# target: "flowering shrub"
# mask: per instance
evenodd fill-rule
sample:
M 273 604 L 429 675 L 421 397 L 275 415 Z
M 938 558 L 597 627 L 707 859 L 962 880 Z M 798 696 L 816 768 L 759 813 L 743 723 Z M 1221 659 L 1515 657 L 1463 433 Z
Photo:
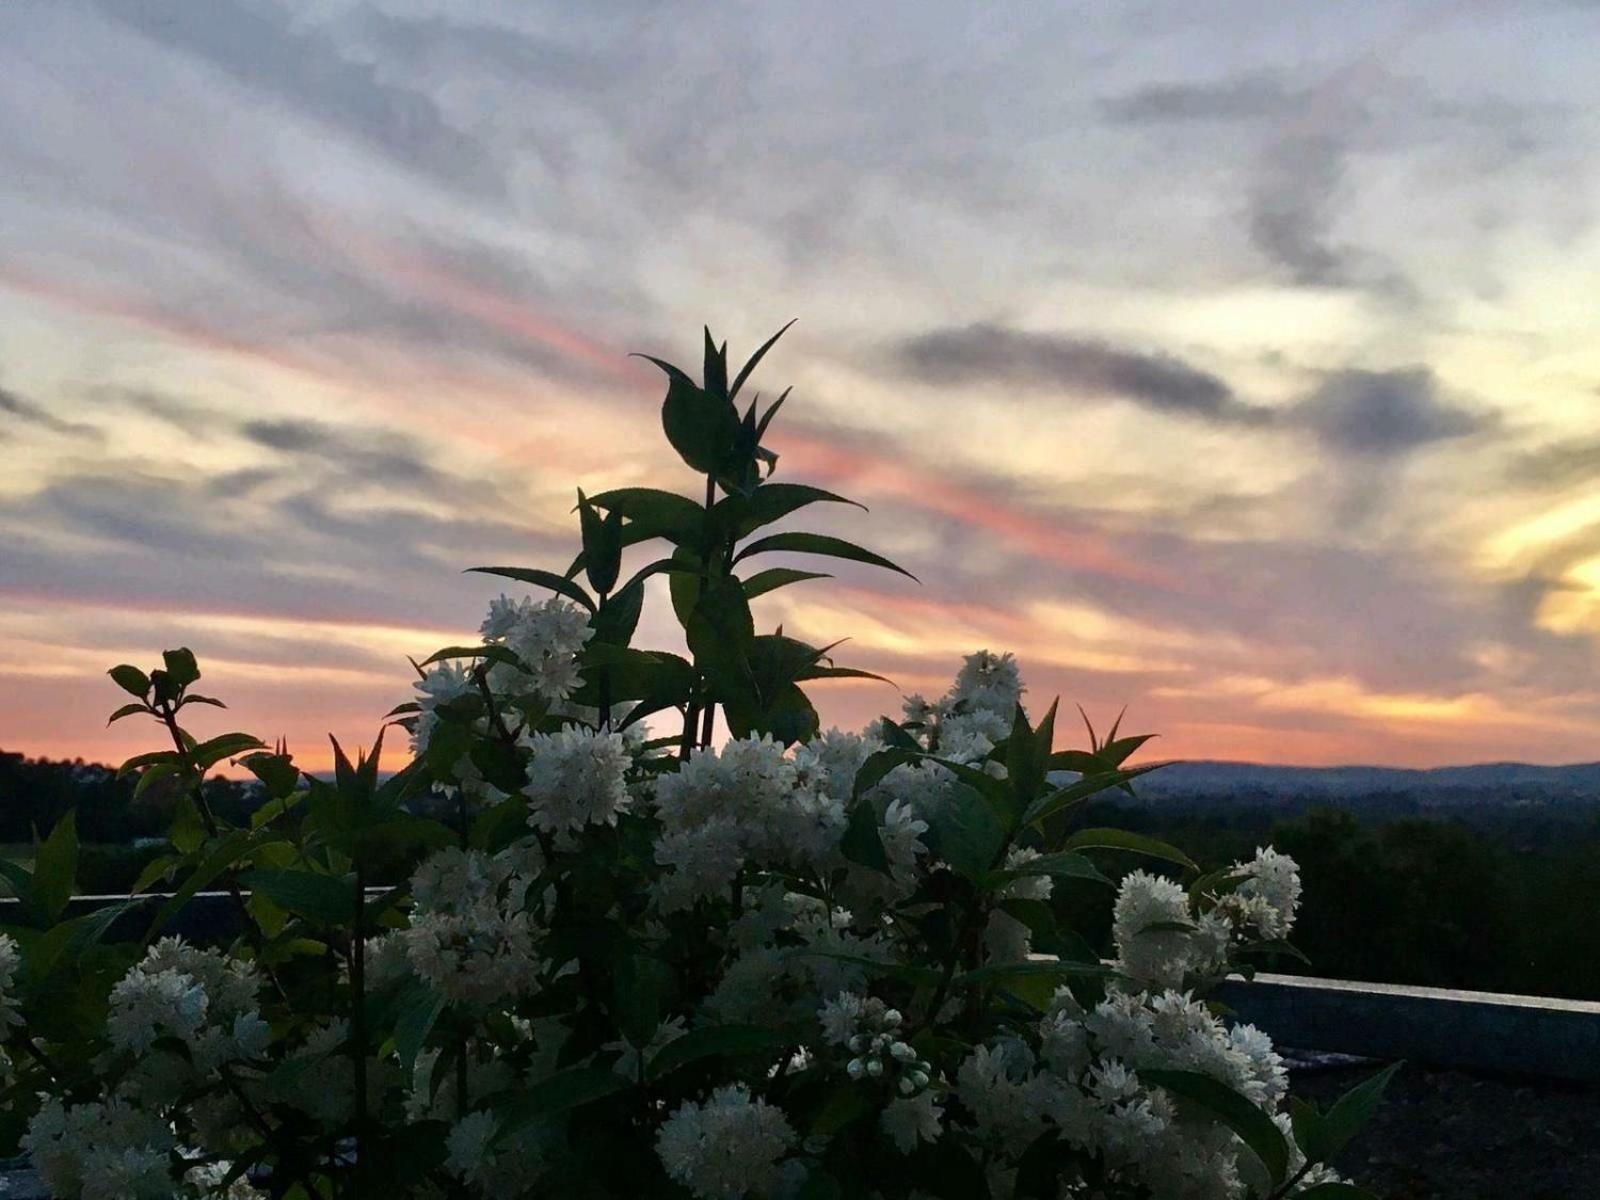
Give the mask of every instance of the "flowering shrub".
M 777 457 L 761 443 L 774 413 L 733 403 L 771 341 L 730 381 L 725 352 L 707 338 L 703 383 L 668 364 L 663 426 L 682 459 L 705 478 L 704 503 L 643 487 L 578 497 L 582 550 L 567 570 L 480 568 L 553 594 L 491 603 L 478 643 L 444 649 L 418 665 L 415 697 L 389 715 L 411 738 L 411 762 L 385 776 L 378 743 L 352 760 L 335 741 L 332 778 L 300 773 L 287 750 L 235 733 L 200 742 L 182 726 L 201 673 L 188 650 L 168 651 L 159 670 L 116 667 L 111 677 L 134 698 L 111 718 L 153 717 L 171 746 L 124 765 L 174 797 L 173 854 L 151 866 L 136 892 L 167 884 L 171 895 L 65 919 L 77 852 L 70 814 L 41 847 L 34 871 L 4 865 L 20 919 L 0 940 L 6 1129 L 62 1200 L 276 1196 L 838 1198 L 1362 1196 L 1326 1167 L 1376 1101 L 1382 1076 L 1325 1113 L 1287 1100 L 1284 1065 L 1260 1030 L 1225 1022 L 1203 992 L 1259 952 L 1285 952 L 1300 892 L 1294 863 L 1270 850 L 1204 878 L 1178 849 L 1124 831 L 1081 827 L 1087 801 L 1150 770 L 1126 764 L 1147 738 L 1093 734 L 1086 750 L 1056 751 L 1055 706 L 1030 715 L 1015 659 L 982 651 L 967 657 L 948 692 L 856 734 L 822 730 L 802 683 L 860 674 L 782 632 L 757 635 L 750 601 L 816 574 L 781 565 L 739 575 L 756 556 L 783 550 L 899 568 L 869 551 L 829 535 L 762 530 L 833 493 L 769 479 Z M 227 948 L 202 948 L 162 933 L 183 904 L 208 887 L 230 894 L 241 933 Z M 207 770 L 233 758 L 257 776 L 264 802 L 245 828 L 219 821 L 200 786 Z M 665 575 L 689 656 L 632 646 L 648 578 Z M 1113 908 L 1112 945 L 1093 947 L 1069 924 L 1066 900 L 1099 893 Z M 663 541 L 671 548 L 621 581 L 624 550 Z M 130 920 L 144 933 L 138 946 L 105 936 Z

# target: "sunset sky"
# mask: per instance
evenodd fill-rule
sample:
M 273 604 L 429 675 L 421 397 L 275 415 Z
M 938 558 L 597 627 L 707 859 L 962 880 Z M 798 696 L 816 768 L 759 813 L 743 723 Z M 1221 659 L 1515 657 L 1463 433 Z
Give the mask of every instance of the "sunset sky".
M 409 689 L 411 656 L 472 636 L 495 585 L 460 569 L 494 561 L 562 568 L 574 550 L 573 487 L 695 486 L 659 435 L 660 375 L 625 355 L 639 350 L 697 366 L 702 321 L 743 356 L 791 316 L 800 319 L 756 378 L 764 392 L 795 386 L 772 439 L 782 478 L 835 488 L 870 505 L 810 521 L 896 557 L 924 582 L 858 568 L 758 601 L 758 621 L 816 641 L 912 690 L 941 691 L 964 651 L 1014 649 L 1036 704 L 1054 695 L 1161 736 L 1163 757 L 1403 764 L 1600 759 L 1600 6 L 1576 2 L 908 4 L 461 3 L 457 0 L 8 0 L 0 6 L 0 749 L 110 759 L 148 747 L 153 729 L 103 723 L 119 697 L 103 670 L 187 643 L 232 711 L 196 723 L 286 737 L 308 765 L 324 760 L 325 732 L 362 742 Z M 816 690 L 825 721 L 854 725 L 899 705 L 892 688 L 840 683 Z M 643 640 L 669 645 L 671 612 L 658 602 Z

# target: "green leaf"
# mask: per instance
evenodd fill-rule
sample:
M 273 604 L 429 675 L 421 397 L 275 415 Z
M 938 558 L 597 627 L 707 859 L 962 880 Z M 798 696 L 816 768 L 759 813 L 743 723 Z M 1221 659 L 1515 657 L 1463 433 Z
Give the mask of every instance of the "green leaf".
M 441 661 L 466 658 L 510 665 L 526 669 L 519 658 L 510 650 L 500 645 L 487 643 L 471 646 L 459 646 L 447 647 L 437 651 L 417 665 L 425 667 Z
M 743 366 L 733 381 L 728 391 L 729 399 L 735 399 L 745 383 L 768 352 L 795 322 L 798 318 L 790 320 L 764 343 Z
M 141 702 L 134 702 L 122 706 L 113 712 L 107 721 L 108 725 L 126 717 L 143 713 L 151 711 L 147 705 Z
M 602 596 L 609 594 L 616 584 L 620 571 L 622 546 L 621 531 L 622 515 L 614 510 L 602 517 L 580 489 L 578 493 L 581 532 L 587 578 L 594 592 Z
M 12 896 L 20 902 L 31 923 L 48 924 L 49 918 L 40 912 L 34 898 L 34 881 L 32 873 L 9 858 L 0 857 L 0 880 L 4 881 Z
M 109 905 L 77 917 L 57 923 L 32 944 L 24 957 L 24 970 L 35 986 L 43 982 L 53 971 L 58 961 L 77 962 L 84 951 L 100 942 L 119 918 L 131 909 L 144 902 L 144 898 Z
M 187 648 L 163 651 L 163 658 L 167 674 L 171 683 L 181 689 L 200 679 L 200 672 L 194 654 Z
M 1174 863 L 1191 870 L 1197 869 L 1194 863 L 1181 851 L 1162 841 L 1129 831 L 1109 828 L 1081 830 L 1067 839 L 1064 848 L 1070 850 L 1113 849 L 1131 852 Z
M 235 732 L 217 736 L 197 746 L 192 753 L 198 767 L 205 769 L 226 758 L 236 757 L 246 751 L 266 749 L 265 744 L 256 737 L 243 733 Z
M 782 587 L 795 583 L 815 579 L 833 578 L 831 574 L 779 567 L 766 569 L 751 576 L 743 581 L 743 587 L 747 598 L 751 599 Z
M 133 793 L 133 798 L 138 799 L 151 787 L 164 779 L 177 776 L 181 769 L 177 761 L 170 760 L 149 766 L 141 773 Z
M 327 924 L 339 924 L 353 921 L 355 914 L 355 904 L 352 884 L 343 878 L 305 870 L 264 868 L 250 871 L 241 877 L 241 883 L 250 890 L 261 892 L 276 904 L 290 912 Z
M 1316 1147 L 1306 1149 L 1307 1157 L 1316 1162 L 1328 1162 L 1335 1158 L 1373 1117 L 1391 1080 L 1403 1064 L 1397 1062 L 1352 1088 L 1336 1101 L 1322 1118 Z
M 143 698 L 148 694 L 151 686 L 149 678 L 141 669 L 128 664 L 122 664 L 109 669 L 108 674 L 117 685 L 133 696 Z
M 804 532 L 785 532 L 770 535 L 747 545 L 734 557 L 734 564 L 758 553 L 777 551 L 822 555 L 877 566 L 897 572 L 917 581 L 914 575 L 885 558 L 843 539 L 830 536 Z
M 1324 1182 L 1294 1193 L 1294 1200 L 1379 1200 L 1376 1194 L 1352 1184 L 1341 1182 Z
M 1270 1117 L 1258 1106 L 1226 1085 L 1207 1075 L 1191 1071 L 1156 1069 L 1139 1069 L 1140 1080 L 1163 1088 L 1172 1094 L 1210 1113 L 1240 1137 L 1265 1165 L 1275 1188 L 1283 1182 L 1288 1169 L 1289 1149 L 1284 1136 Z
M 1057 813 L 1076 806 L 1096 794 L 1166 765 L 1162 762 L 1123 770 L 1116 770 L 1094 775 L 1087 775 L 1078 781 L 1040 796 L 1023 815 L 1023 824 L 1028 825 L 1037 823 Z
M 572 600 L 592 613 L 596 610 L 595 602 L 581 586 L 572 580 L 555 573 L 541 569 L 500 566 L 469 568 L 466 573 L 482 573 L 512 579 L 551 590 Z
M 174 765 L 178 762 L 175 751 L 156 751 L 133 756 L 122 763 L 117 770 L 117 777 L 120 778 L 139 768 L 165 764 Z
M 930 826 L 927 839 L 936 854 L 962 875 L 972 879 L 982 878 L 990 869 L 1005 837 L 1005 830 L 988 801 L 970 787 L 958 785 L 951 789 L 947 800 L 923 814 Z
M 625 944 L 612 960 L 612 987 L 609 1007 L 621 1033 L 635 1047 L 647 1047 L 659 1026 L 662 1003 L 672 985 L 672 973 L 667 964 L 649 955 L 633 953 Z
M 694 1062 L 710 1057 L 734 1058 L 776 1054 L 786 1046 L 787 1040 L 782 1034 L 759 1026 L 729 1024 L 702 1027 L 691 1031 L 667 1044 L 648 1061 L 645 1077 L 653 1081 Z
M 869 801 L 857 800 L 850 809 L 847 827 L 840 843 L 840 850 L 846 859 L 873 870 L 888 874 L 889 866 L 885 850 L 882 842 L 875 808 Z
M 738 541 L 757 529 L 781 519 L 814 503 L 836 503 L 852 505 L 866 511 L 865 506 L 835 493 L 808 485 L 781 482 L 765 484 L 756 488 L 747 496 L 729 496 L 718 502 L 712 510 L 712 518 Z
M 191 898 L 238 862 L 242 853 L 251 845 L 254 835 L 250 832 L 239 830 L 225 836 L 185 879 L 183 883 L 165 902 L 158 912 L 146 934 L 146 941 L 152 940 L 166 924 Z
M 630 1087 L 629 1081 L 607 1067 L 580 1066 L 565 1069 L 519 1090 L 508 1099 L 494 1106 L 502 1117 L 493 1140 L 495 1144 L 502 1144 L 514 1133 L 539 1119 L 560 1114 L 616 1093 Z
M 402 1000 L 394 1028 L 395 1048 L 407 1077 L 411 1076 L 416 1060 L 430 1033 L 446 1006 L 445 998 L 420 979 L 407 984 L 407 994 Z
M 755 683 L 747 657 L 754 641 L 754 626 L 747 601 L 737 580 L 723 576 L 702 588 L 685 629 L 686 640 L 698 667 L 714 684 L 723 702 L 731 698 L 747 698 L 754 702 Z
M 728 383 L 726 349 L 726 342 L 719 349 L 713 340 L 708 327 L 704 327 L 704 351 L 703 370 L 704 390 L 711 395 L 720 399 L 728 399 Z
M 79 851 L 75 811 L 69 809 L 56 823 L 49 836 L 38 849 L 34 873 L 34 901 L 51 921 L 58 919 L 75 891 Z
M 615 646 L 627 646 L 635 633 L 642 611 L 645 592 L 643 579 L 637 576 L 626 585 L 606 598 L 590 622 L 594 632 L 593 642 Z
M 241 762 L 265 786 L 272 797 L 281 798 L 292 792 L 299 780 L 299 773 L 290 756 L 286 754 L 261 753 L 248 755 Z
M 697 385 L 679 369 L 659 359 L 643 355 L 668 375 L 668 392 L 662 406 L 663 428 L 669 441 L 685 463 L 694 471 L 702 475 L 715 474 L 726 459 L 738 435 L 739 425 L 736 411 L 726 396 L 713 395 Z
M 628 523 L 626 530 L 631 544 L 654 537 L 662 537 L 676 544 L 699 541 L 704 523 L 706 510 L 689 498 L 658 488 L 630 487 L 609 490 L 591 497 L 589 502 L 596 507 L 620 514 Z
M 891 747 L 871 753 L 858 770 L 852 788 L 852 797 L 857 799 L 898 767 L 914 761 L 920 756 L 920 750 L 910 750 L 897 747 Z
M 1076 851 L 1061 851 L 1042 855 L 1037 858 L 991 873 L 987 879 L 987 884 L 992 890 L 1019 878 L 1040 875 L 1083 879 L 1109 885 L 1111 881 L 1088 859 Z
M 1065 983 L 1105 980 L 1115 973 L 1109 968 L 1097 963 L 1028 961 L 1019 963 L 997 964 L 981 967 L 956 977 L 952 986 L 957 989 L 993 985 L 1001 986 L 1038 1011 L 1046 1010 L 1057 987 Z

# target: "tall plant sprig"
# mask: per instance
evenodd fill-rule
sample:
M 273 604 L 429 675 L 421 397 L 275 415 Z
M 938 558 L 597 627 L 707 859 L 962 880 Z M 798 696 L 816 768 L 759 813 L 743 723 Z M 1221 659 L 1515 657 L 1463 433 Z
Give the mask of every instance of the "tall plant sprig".
M 786 745 L 805 740 L 818 730 L 818 716 L 800 684 L 833 677 L 882 678 L 867 671 L 833 665 L 830 652 L 781 633 L 757 634 L 749 601 L 781 587 L 829 575 L 787 566 L 768 567 L 741 577 L 738 568 L 762 555 L 792 553 L 863 563 L 916 578 L 885 557 L 839 537 L 804 531 L 760 532 L 814 503 L 859 504 L 831 491 L 805 484 L 771 481 L 779 456 L 763 443 L 789 389 L 761 411 L 759 393 L 740 412 L 737 401 L 758 366 L 792 323 L 766 341 L 730 379 L 726 341 L 718 345 L 706 329 L 701 383 L 665 359 L 642 355 L 668 377 L 661 415 L 665 435 L 686 466 L 703 477 L 703 500 L 651 487 L 628 487 L 577 497 L 583 548 L 563 574 L 536 568 L 493 566 L 472 569 L 540 586 L 577 602 L 590 613 L 594 636 L 582 655 L 584 686 L 574 700 L 598 709 L 600 726 L 610 728 L 615 704 L 632 703 L 618 729 L 670 708 L 682 714 L 681 757 L 711 743 L 719 708 L 730 735 L 768 734 Z M 691 657 L 632 649 L 648 578 L 667 574 L 675 612 Z M 647 563 L 618 587 L 624 549 L 664 540 L 672 551 Z

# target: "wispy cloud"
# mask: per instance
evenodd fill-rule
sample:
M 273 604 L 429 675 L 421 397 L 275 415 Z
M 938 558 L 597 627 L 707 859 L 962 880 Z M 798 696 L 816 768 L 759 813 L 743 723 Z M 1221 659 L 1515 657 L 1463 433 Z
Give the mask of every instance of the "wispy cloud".
M 1010 386 L 1054 391 L 1066 396 L 1120 398 L 1173 414 L 1220 421 L 1260 422 L 1268 417 L 1265 410 L 1242 401 L 1222 378 L 1189 364 L 1173 354 L 1115 347 L 1100 339 L 1069 334 L 1018 330 L 988 322 L 961 327 L 932 330 L 905 339 L 896 346 L 897 359 L 920 381 L 943 387 Z

